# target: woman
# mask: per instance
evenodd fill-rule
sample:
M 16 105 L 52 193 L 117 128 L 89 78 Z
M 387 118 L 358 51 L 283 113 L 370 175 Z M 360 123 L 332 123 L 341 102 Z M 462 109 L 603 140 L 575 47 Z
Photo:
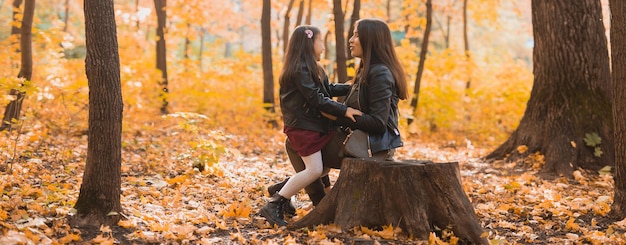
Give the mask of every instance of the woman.
M 280 99 L 284 125 L 283 131 L 291 143 L 292 147 L 303 161 L 305 168 L 291 177 L 282 188 L 273 194 L 272 198 L 259 212 L 270 224 L 282 226 L 288 224 L 284 219 L 285 207 L 291 207 L 289 200 L 294 195 L 311 183 L 327 173 L 328 169 L 324 168 L 321 150 L 337 133 L 333 128 L 328 118 L 324 117 L 322 113 L 339 118 L 347 117 L 349 121 L 362 114 L 360 111 L 332 100 L 332 96 L 345 95 L 348 88 L 344 86 L 329 84 L 326 74 L 318 62 L 325 48 L 323 39 L 320 31 L 317 27 L 306 25 L 297 27 L 292 34 L 286 51 L 285 62 L 279 79 L 280 87 Z
M 364 115 L 356 116 L 354 121 L 341 117 L 337 118 L 336 123 L 344 128 L 348 128 L 353 130 L 358 129 L 368 132 L 372 152 L 376 154 L 387 154 L 387 158 L 391 160 L 397 148 L 403 145 L 398 128 L 398 101 L 408 98 L 408 89 L 405 74 L 396 54 L 390 30 L 386 23 L 378 19 L 369 18 L 356 21 L 353 35 L 349 41 L 352 56 L 360 59 L 357 74 L 352 81 L 352 89 L 345 101 L 347 106 L 361 110 Z M 340 168 L 343 159 L 341 155 L 342 143 L 347 134 L 340 133 L 330 140 L 322 150 L 323 163 L 325 167 Z M 317 180 L 305 188 L 314 206 L 318 204 L 325 195 L 324 186 L 321 180 Z M 285 145 L 291 163 L 296 171 L 301 171 L 305 168 L 301 158 L 294 152 L 291 144 L 288 140 Z M 273 190 L 280 189 L 281 182 L 267 189 Z

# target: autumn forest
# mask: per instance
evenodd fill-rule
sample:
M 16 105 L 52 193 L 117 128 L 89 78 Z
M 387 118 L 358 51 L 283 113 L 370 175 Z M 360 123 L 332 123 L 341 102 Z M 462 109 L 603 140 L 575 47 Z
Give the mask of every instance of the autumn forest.
M 619 0 L 434 0 L 83 0 L 0 0 L 0 171 L 0 244 L 626 244 L 626 3 Z M 297 211 L 285 227 L 272 226 L 256 212 L 271 198 L 266 187 L 294 174 L 285 148 L 278 79 L 290 33 L 299 25 L 313 25 L 321 28 L 326 49 L 320 61 L 333 83 L 347 83 L 355 74 L 359 58 L 351 57 L 348 45 L 356 21 L 362 18 L 378 18 L 389 24 L 396 50 L 409 82 L 409 99 L 399 101 L 399 127 L 404 145 L 397 150 L 394 163 L 349 158 L 329 173 L 331 185 L 320 205 L 314 207 L 304 190 L 291 199 Z

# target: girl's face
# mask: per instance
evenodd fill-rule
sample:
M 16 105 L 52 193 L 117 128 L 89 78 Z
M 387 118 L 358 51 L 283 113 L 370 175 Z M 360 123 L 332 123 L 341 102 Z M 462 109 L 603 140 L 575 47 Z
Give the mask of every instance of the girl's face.
M 324 42 L 321 36 L 321 35 L 317 34 L 314 43 L 314 51 L 316 60 L 319 61 L 321 60 L 321 55 L 325 50 Z
M 362 58 L 363 52 L 362 47 L 360 42 L 358 33 L 357 28 L 355 28 L 353 34 L 353 35 L 349 40 L 349 44 L 351 52 L 351 54 L 353 57 Z

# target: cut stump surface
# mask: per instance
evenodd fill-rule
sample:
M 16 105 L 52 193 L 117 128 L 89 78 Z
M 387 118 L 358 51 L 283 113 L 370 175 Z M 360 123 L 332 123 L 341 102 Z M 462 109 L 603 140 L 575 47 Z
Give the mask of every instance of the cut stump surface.
M 328 195 L 306 216 L 288 226 L 293 229 L 333 223 L 345 231 L 361 226 L 372 228 L 379 228 L 390 225 L 401 228 L 404 233 L 418 239 L 427 240 L 431 231 L 437 227 L 442 229 L 450 228 L 458 238 L 464 239 L 474 244 L 488 244 L 487 238 L 482 237 L 483 231 L 479 223 L 473 207 L 462 188 L 458 162 L 436 163 L 429 161 L 371 161 L 362 159 L 348 158 L 343 161 L 342 169 L 336 182 Z

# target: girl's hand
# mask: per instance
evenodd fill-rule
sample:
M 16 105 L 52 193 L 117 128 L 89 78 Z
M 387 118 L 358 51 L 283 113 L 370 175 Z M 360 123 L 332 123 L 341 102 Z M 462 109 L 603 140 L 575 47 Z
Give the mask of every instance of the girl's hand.
M 345 117 L 350 119 L 354 122 L 356 122 L 356 120 L 354 116 L 361 116 L 364 114 L 361 111 L 350 107 L 347 107 L 346 114 L 345 112 Z

